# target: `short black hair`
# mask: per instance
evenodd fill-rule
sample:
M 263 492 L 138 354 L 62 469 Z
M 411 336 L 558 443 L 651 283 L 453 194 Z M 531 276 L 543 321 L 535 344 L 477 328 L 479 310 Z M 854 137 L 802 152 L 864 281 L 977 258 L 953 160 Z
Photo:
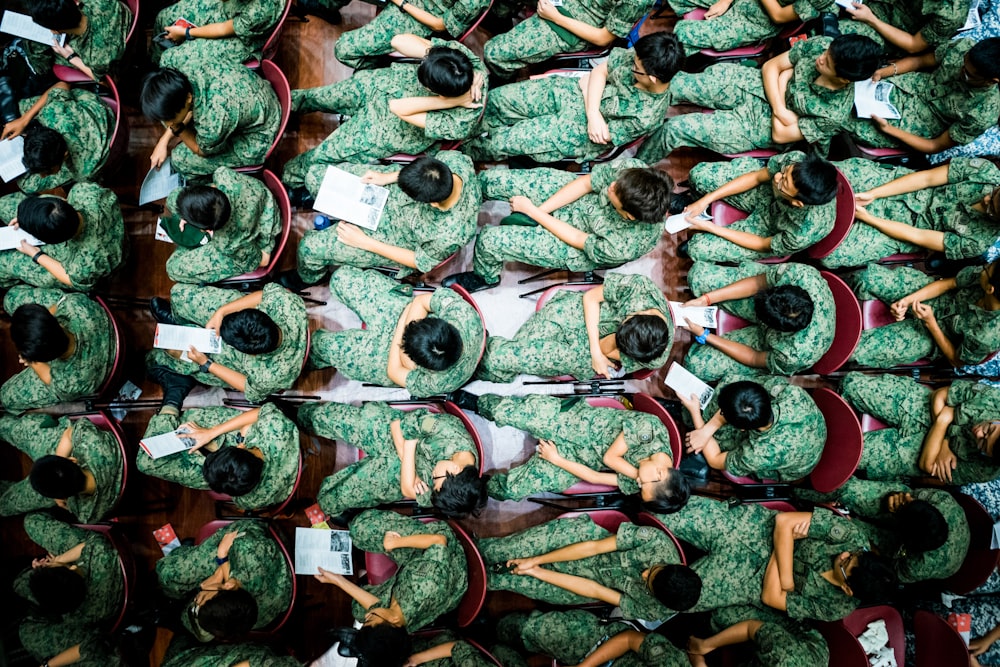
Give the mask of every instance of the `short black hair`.
M 423 156 L 406 165 L 399 171 L 398 184 L 400 188 L 407 196 L 416 201 L 424 203 L 440 203 L 450 197 L 454 189 L 452 172 L 448 165 L 433 157 Z
M 847 580 L 847 584 L 851 589 L 853 596 L 865 604 L 886 603 L 893 597 L 898 587 L 898 578 L 889 560 L 873 553 L 865 551 L 858 555 L 858 563 Z
M 221 590 L 213 597 L 204 603 L 198 610 L 198 624 L 204 631 L 213 635 L 216 639 L 228 641 L 243 639 L 257 623 L 258 605 L 252 594 L 241 588 L 233 590 Z
M 478 516 L 485 507 L 488 500 L 487 487 L 488 476 L 481 477 L 476 466 L 470 465 L 465 467 L 457 474 L 448 473 L 442 483 L 440 490 L 433 490 L 431 496 L 431 503 L 441 514 L 450 519 L 464 519 L 470 515 Z
M 226 315 L 222 320 L 220 327 L 219 334 L 222 340 L 237 350 L 246 354 L 255 355 L 270 353 L 278 348 L 281 333 L 279 328 L 272 318 L 265 313 L 254 308 L 249 308 Z
M 25 231 L 40 240 L 48 244 L 58 244 L 69 240 L 76 234 L 80 226 L 80 216 L 77 210 L 64 199 L 52 196 L 31 195 L 23 200 L 17 207 L 17 217 L 19 226 Z
M 359 667 L 402 667 L 413 651 L 412 641 L 405 627 L 398 627 L 383 623 L 372 626 L 362 626 L 355 635 L 354 646 L 358 653 L 358 659 Z
M 767 326 L 782 332 L 790 333 L 804 330 L 811 322 L 815 304 L 807 291 L 796 285 L 779 285 L 763 289 L 754 296 L 754 307 L 755 313 L 760 322 Z
M 205 185 L 192 185 L 184 188 L 179 193 L 176 201 L 177 213 L 188 223 L 200 229 L 207 230 L 216 230 L 220 228 L 230 219 L 232 212 L 231 202 L 226 194 L 217 188 Z
M 83 603 L 87 594 L 87 587 L 85 579 L 78 571 L 65 567 L 43 567 L 31 570 L 28 579 L 28 587 L 37 604 L 46 613 L 62 615 L 70 613 L 78 609 Z
M 69 338 L 56 318 L 41 304 L 23 304 L 16 309 L 11 317 L 10 336 L 20 356 L 28 362 L 49 362 L 62 356 L 69 349 Z
M 680 470 L 672 469 L 666 479 L 655 485 L 654 490 L 654 497 L 648 501 L 642 501 L 642 507 L 648 511 L 656 513 L 669 514 L 679 511 L 687 504 L 691 494 L 691 487 L 685 475 Z
M 33 122 L 24 136 L 22 163 L 29 173 L 34 174 L 47 173 L 61 166 L 64 162 L 68 147 L 66 140 L 60 132 L 39 123 Z
M 651 362 L 662 354 L 672 342 L 672 331 L 663 318 L 657 315 L 641 314 L 635 314 L 625 320 L 616 332 L 616 344 L 621 353 L 641 363 Z
M 426 56 L 422 60 L 417 69 L 417 76 L 420 83 L 433 92 L 444 97 L 456 97 L 470 90 L 474 79 L 474 74 L 472 62 L 465 53 L 445 46 L 436 46 L 429 49 Z
M 262 475 L 264 462 L 259 458 L 246 449 L 232 446 L 226 446 L 209 453 L 204 459 L 202 471 L 203 477 L 213 491 L 233 496 L 240 496 L 250 492 L 259 484 Z
M 1000 37 L 991 37 L 975 43 L 967 53 L 970 62 L 979 75 L 987 79 L 1000 78 Z
M 33 0 L 27 4 L 27 9 L 34 22 L 47 29 L 53 31 L 64 32 L 78 27 L 82 19 L 83 14 L 74 0 Z
M 821 205 L 833 201 L 837 195 L 837 169 L 832 163 L 813 153 L 809 153 L 792 168 L 792 181 L 798 192 L 795 198 L 806 205 Z
M 719 391 L 718 406 L 727 423 L 738 429 L 746 430 L 763 428 L 771 423 L 773 418 L 772 403 L 770 395 L 763 385 L 752 381 L 736 381 L 725 386 Z
M 829 47 L 829 52 L 833 62 L 834 71 L 838 77 L 854 82 L 870 79 L 879 67 L 884 54 L 883 48 L 871 38 L 866 36 L 853 34 L 845 34 L 834 38 Z
M 683 47 L 673 32 L 660 31 L 646 35 L 637 40 L 634 47 L 635 53 L 646 73 L 654 77 L 662 83 L 667 83 L 685 66 L 686 58 Z
M 615 193 L 621 202 L 622 209 L 640 221 L 659 224 L 663 222 L 671 202 L 674 182 L 666 172 L 655 168 L 630 168 L 620 172 L 615 180 Z
M 668 608 L 678 612 L 683 612 L 695 606 L 700 598 L 702 587 L 702 581 L 699 575 L 689 566 L 677 564 L 663 564 L 661 568 L 657 571 L 650 584 L 654 597 L 662 604 Z
M 944 516 L 933 504 L 921 499 L 914 499 L 904 505 L 893 513 L 896 534 L 910 556 L 929 552 L 944 546 L 949 534 L 949 526 Z
M 83 471 L 77 463 L 66 457 L 55 455 L 45 455 L 34 461 L 29 476 L 29 483 L 36 492 L 45 497 L 56 499 L 65 499 L 73 497 L 83 492 L 86 484 L 86 478 Z
M 457 327 L 440 318 L 429 316 L 409 322 L 403 331 L 402 344 L 405 354 L 421 367 L 434 371 L 443 371 L 453 366 L 459 359 L 463 351 L 463 342 Z
M 155 121 L 168 121 L 174 119 L 185 106 L 188 94 L 193 94 L 193 90 L 189 79 L 181 72 L 172 68 L 164 68 L 149 74 L 144 78 L 140 97 L 141 105 L 144 115 Z

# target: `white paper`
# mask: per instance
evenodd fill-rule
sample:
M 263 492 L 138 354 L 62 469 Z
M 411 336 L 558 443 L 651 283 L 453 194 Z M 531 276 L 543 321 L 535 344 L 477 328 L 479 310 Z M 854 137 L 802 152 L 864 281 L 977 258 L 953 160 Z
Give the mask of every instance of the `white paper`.
M 187 351 L 192 345 L 199 351 L 205 354 L 214 354 L 221 351 L 221 340 L 216 332 L 211 329 L 178 325 L 170 325 L 161 323 L 157 325 L 154 337 L 154 348 L 173 350 Z
M 19 136 L 13 139 L 0 141 L 0 177 L 6 183 L 26 173 L 28 169 L 23 165 L 24 143 L 24 136 Z
M 700 406 L 704 409 L 713 397 L 714 389 L 676 362 L 672 362 L 664 382 L 669 388 L 673 389 L 678 396 L 688 397 L 694 395 L 699 397 Z
M 173 171 L 169 156 L 159 169 L 152 167 L 147 174 L 141 186 L 138 205 L 142 206 L 148 203 L 163 199 L 176 189 L 183 186 L 181 174 Z
M 835 0 L 836 4 L 843 8 L 848 9 L 853 8 L 853 3 L 855 2 L 858 4 L 863 4 L 863 0 Z
M 179 429 L 176 431 L 172 431 L 160 435 L 143 438 L 140 442 L 140 446 L 152 459 L 157 459 L 188 450 L 195 444 L 193 438 L 185 438 L 181 437 L 186 430 Z
M 154 235 L 154 239 L 160 241 L 170 243 L 174 243 L 174 242 L 167 233 L 163 226 L 162 218 L 158 218 L 156 227 Z
M 991 541 L 991 549 L 1000 549 L 1000 520 L 994 524 Z
M 41 26 L 34 22 L 30 16 L 7 10 L 0 21 L 0 32 L 9 34 L 50 46 L 56 41 L 63 47 L 66 38 L 65 34 L 55 35 L 48 29 Z
M 982 22 L 979 12 L 978 3 L 973 3 L 969 10 L 965 24 L 959 29 L 959 33 L 979 27 Z
M 895 86 L 891 82 L 884 80 L 876 82 L 870 80 L 855 82 L 854 104 L 858 118 L 870 118 L 873 114 L 887 120 L 902 118 L 901 114 L 891 102 L 891 93 Z
M 667 217 L 665 224 L 665 229 L 667 233 L 674 234 L 678 232 L 691 227 L 691 223 L 687 219 L 687 213 L 683 212 Z M 708 221 L 712 220 L 712 217 L 703 211 L 696 219 Z
M 22 229 L 8 226 L 4 226 L 0 228 L 0 251 L 15 249 L 19 247 L 22 240 L 27 240 L 29 244 L 38 247 L 46 244 L 37 239 Z
M 352 544 L 349 531 L 341 530 L 296 527 L 294 552 L 295 556 L 295 575 L 317 575 L 319 567 L 336 574 L 353 575 Z
M 681 302 L 670 301 L 669 303 L 672 315 L 675 323 L 675 327 L 682 328 L 686 328 L 686 320 L 689 320 L 705 328 L 714 329 L 718 327 L 718 312 L 719 308 L 716 306 L 698 307 L 684 307 Z
M 389 195 L 389 190 L 385 187 L 361 182 L 361 177 L 331 166 L 327 168 L 314 205 L 315 210 L 337 219 L 346 221 L 372 231 L 376 230 Z

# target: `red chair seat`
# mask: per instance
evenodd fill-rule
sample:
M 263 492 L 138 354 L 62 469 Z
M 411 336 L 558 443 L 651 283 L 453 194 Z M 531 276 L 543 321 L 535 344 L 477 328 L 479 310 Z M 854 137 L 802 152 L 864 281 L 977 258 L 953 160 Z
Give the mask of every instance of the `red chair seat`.
M 931 612 L 924 610 L 917 610 L 914 615 L 914 632 L 916 640 L 915 667 L 963 667 L 969 664 L 969 652 L 964 640 L 958 632 L 942 618 Z
M 829 493 L 840 487 L 852 476 L 860 461 L 863 447 L 862 427 L 856 414 L 846 401 L 835 392 L 827 388 L 820 388 L 811 392 L 811 396 L 823 416 L 827 429 L 827 438 L 824 445 L 820 460 L 809 476 L 810 483 L 815 490 L 822 493 Z
M 957 503 L 962 507 L 969 525 L 971 539 L 968 552 L 959 570 L 944 582 L 948 590 L 958 594 L 968 594 L 983 585 L 997 567 L 1000 550 L 990 549 L 993 530 L 993 520 L 990 514 L 977 499 L 962 493 L 956 493 L 954 496 Z
M 880 430 L 890 428 L 890 426 L 869 414 L 863 414 L 861 420 L 861 425 L 862 433 L 866 433 Z

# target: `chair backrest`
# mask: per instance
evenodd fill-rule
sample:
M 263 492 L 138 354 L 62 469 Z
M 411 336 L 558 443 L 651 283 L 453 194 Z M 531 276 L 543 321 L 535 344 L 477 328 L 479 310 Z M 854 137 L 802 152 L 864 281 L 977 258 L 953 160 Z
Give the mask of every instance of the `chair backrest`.
M 114 115 L 114 124 L 109 144 L 109 154 L 105 165 L 117 164 L 127 153 L 130 133 L 127 114 L 121 113 L 121 105 L 120 94 L 114 81 L 110 76 L 106 76 L 103 82 L 108 91 L 107 95 L 101 94 L 102 101 L 109 106 Z
M 118 614 L 108 628 L 108 633 L 112 634 L 120 629 L 130 606 L 132 593 L 137 581 L 137 568 L 131 544 L 116 528 L 108 524 L 76 524 L 78 527 L 102 534 L 107 538 L 117 552 L 120 569 L 123 580 L 123 604 Z
M 917 610 L 914 615 L 915 651 L 915 667 L 963 667 L 969 664 L 969 652 L 964 640 L 953 627 L 948 624 L 946 620 L 931 612 L 924 610 Z
M 897 665 L 901 666 L 905 665 L 905 632 L 903 620 L 899 612 L 893 607 L 886 605 L 859 608 L 839 622 L 852 636 L 857 637 L 864 633 L 869 623 L 880 619 L 884 621 L 889 636 L 888 645 L 893 649 Z M 833 661 L 832 654 L 830 665 L 840 665 L 841 663 Z
M 679 467 L 681 461 L 683 449 L 683 443 L 678 425 L 666 409 L 650 395 L 643 393 L 636 393 L 631 400 L 635 410 L 652 415 L 658 418 L 667 430 L 670 439 L 671 455 L 675 468 Z
M 479 643 L 469 638 L 464 638 L 464 641 L 479 651 L 483 656 L 486 659 L 498 667 L 504 667 L 501 662 Z
M 466 29 L 463 33 L 456 38 L 461 43 L 465 44 L 467 40 L 480 25 L 491 10 L 495 0 L 489 0 L 486 6 L 475 19 Z
M 535 311 L 538 312 L 561 290 L 585 292 L 596 287 L 596 285 L 582 284 L 574 285 L 555 285 L 547 289 L 540 295 L 536 303 Z
M 879 300 L 867 300 L 862 303 L 863 329 L 867 330 L 876 328 L 890 324 L 896 321 L 891 312 L 890 307 L 886 304 Z
M 559 515 L 556 519 L 566 519 L 584 516 L 590 517 L 592 521 L 612 534 L 616 533 L 621 524 L 630 522 L 629 517 L 620 511 L 613 509 L 599 509 L 590 511 L 579 511 L 567 512 Z
M 123 370 L 123 360 L 125 356 L 124 339 L 121 325 L 104 299 L 95 295 L 94 300 L 102 309 L 108 317 L 112 327 L 112 343 L 113 355 L 112 366 L 106 378 L 97 391 L 96 396 L 100 397 L 112 390 Z
M 462 285 L 454 284 L 448 287 L 459 294 L 467 303 L 471 305 L 479 317 L 482 328 L 482 340 L 478 357 L 480 362 L 486 350 L 486 338 L 485 321 L 481 309 L 468 291 Z
M 820 259 L 828 256 L 845 240 L 853 224 L 855 216 L 855 195 L 851 186 L 844 174 L 838 168 L 837 174 L 836 215 L 833 229 L 824 239 L 806 249 L 805 254 L 812 259 Z
M 460 420 L 471 438 L 475 447 L 477 456 L 479 476 L 482 476 L 485 465 L 485 453 L 481 437 L 471 419 L 454 403 L 450 401 L 444 401 L 441 405 L 441 411 L 447 414 L 454 416 Z
M 85 418 L 92 423 L 100 430 L 107 432 L 113 437 L 119 449 L 122 460 L 122 478 L 121 485 L 114 504 L 105 516 L 114 516 L 115 510 L 120 506 L 127 487 L 128 474 L 130 454 L 127 448 L 125 435 L 120 423 L 107 412 L 102 410 L 73 418 Z
M 636 516 L 636 525 L 644 526 L 655 527 L 668 535 L 674 544 L 680 557 L 680 564 L 687 565 L 687 559 L 681 544 L 674 534 L 670 531 L 662 521 L 653 514 L 645 511 L 640 511 Z
M 835 333 L 833 342 L 828 350 L 813 366 L 813 371 L 819 374 L 828 374 L 836 371 L 847 362 L 860 340 L 862 329 L 862 314 L 860 304 L 849 286 L 839 277 L 828 271 L 820 271 L 821 275 L 827 283 L 832 293 L 835 310 Z
M 473 539 L 458 522 L 449 519 L 448 524 L 458 539 L 465 554 L 467 564 L 468 586 L 456 610 L 458 626 L 464 628 L 472 624 L 482 609 L 487 594 L 487 577 L 485 561 L 477 548 Z
M 287 78 L 280 68 L 270 60 L 263 60 L 260 65 L 259 73 L 273 88 L 278 100 L 281 112 L 281 121 L 275 137 L 263 160 L 264 163 L 275 150 L 285 131 L 290 117 L 291 107 L 291 91 Z
M 745 320 L 722 309 L 718 311 L 718 322 L 717 334 L 723 336 L 728 333 L 751 325 L 751 322 Z
M 869 663 L 866 653 L 854 633 L 846 628 L 841 622 L 817 623 L 817 628 L 826 642 L 829 652 L 829 667 L 868 667 Z M 905 663 L 897 663 L 901 666 Z
M 990 514 L 977 499 L 962 493 L 953 494 L 957 503 L 962 507 L 969 525 L 971 539 L 968 552 L 959 570 L 944 582 L 948 590 L 957 594 L 967 594 L 982 586 L 997 567 L 1000 550 L 990 549 L 993 530 L 993 520 Z
M 257 281 L 269 278 L 275 273 L 280 264 L 288 243 L 293 223 L 292 209 L 287 191 L 278 177 L 269 170 L 265 169 L 261 174 L 261 180 L 274 198 L 277 205 L 280 222 L 280 231 L 268 264 L 236 277 L 220 281 L 219 284 L 224 285 L 249 281 Z
M 274 28 L 262 48 L 262 59 L 271 61 L 276 53 L 283 28 L 292 6 L 292 0 L 285 0 L 285 5 L 280 17 Z
M 859 464 L 863 447 L 863 436 L 859 419 L 854 411 L 840 395 L 828 388 L 820 388 L 811 392 L 811 397 L 822 414 L 827 428 L 827 434 L 820 460 L 809 476 L 810 483 L 817 492 L 828 493 L 834 491 L 845 483 L 851 476 Z
M 214 534 L 220 529 L 234 522 L 231 520 L 224 520 L 218 519 L 205 523 L 200 527 L 195 540 L 196 544 L 200 544 Z
M 293 612 L 297 594 L 297 580 L 294 562 L 284 541 L 277 531 L 274 525 L 269 523 L 267 527 L 271 537 L 276 542 L 283 557 L 292 585 L 289 605 L 283 614 L 277 617 L 263 630 L 251 632 L 249 636 L 258 638 L 276 633 L 288 622 Z
M 125 40 L 126 44 L 130 43 L 139 21 L 140 11 L 140 4 L 139 0 L 122 0 L 126 7 L 130 10 L 132 17 L 130 25 L 127 31 Z

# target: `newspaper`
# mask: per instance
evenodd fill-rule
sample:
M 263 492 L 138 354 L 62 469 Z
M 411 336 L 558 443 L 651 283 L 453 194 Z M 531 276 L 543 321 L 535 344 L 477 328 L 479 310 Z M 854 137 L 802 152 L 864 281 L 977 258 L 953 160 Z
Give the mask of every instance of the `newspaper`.
M 161 323 L 157 325 L 154 337 L 154 348 L 186 351 L 192 346 L 199 351 L 205 354 L 214 354 L 221 351 L 221 340 L 216 332 L 211 329 L 178 325 L 170 325 Z
M 0 141 L 0 177 L 6 183 L 26 173 L 27 170 L 23 163 L 24 145 L 24 136 L 19 136 L 12 139 Z
M 887 120 L 902 118 L 900 112 L 890 101 L 891 93 L 895 87 L 891 82 L 884 80 L 876 82 L 870 80 L 855 82 L 854 105 L 858 118 L 870 118 L 874 115 Z
M 331 165 L 327 169 L 314 205 L 314 210 L 372 231 L 376 231 L 390 191 L 385 187 L 361 182 L 361 178 Z
M 295 575 L 316 575 L 319 568 L 338 574 L 353 575 L 352 543 L 349 531 L 328 529 L 297 527 L 295 535 Z
M 183 427 L 173 431 L 155 436 L 144 438 L 140 441 L 140 446 L 152 459 L 157 459 L 188 450 L 195 444 L 194 439 L 182 437 L 181 436 L 189 431 Z
M 50 30 L 39 25 L 32 20 L 30 16 L 12 11 L 6 10 L 0 20 L 0 32 L 12 35 L 51 46 L 55 41 L 61 46 L 65 45 L 66 34 L 55 35 Z
M 678 214 L 672 215 L 666 218 L 665 225 L 665 231 L 671 234 L 675 234 L 680 231 L 690 228 L 692 225 L 687 219 L 688 213 L 683 212 Z M 709 221 L 713 218 L 705 212 L 696 217 L 701 220 Z
M 183 186 L 182 176 L 178 173 L 173 171 L 169 156 L 159 168 L 152 167 L 145 177 L 140 189 L 139 206 L 165 198 L 176 189 Z
M 22 240 L 26 240 L 30 245 L 38 247 L 46 244 L 18 227 L 4 226 L 0 228 L 0 251 L 15 249 L 19 247 Z
M 686 328 L 686 319 L 694 323 L 706 328 L 714 329 L 718 327 L 718 306 L 696 307 L 686 307 L 680 302 L 670 301 L 669 303 L 672 315 L 675 323 L 675 327 L 681 327 Z
M 676 362 L 672 362 L 664 382 L 669 388 L 673 389 L 678 396 L 687 397 L 692 395 L 698 396 L 700 405 L 704 409 L 711 400 L 714 394 L 714 389 Z

